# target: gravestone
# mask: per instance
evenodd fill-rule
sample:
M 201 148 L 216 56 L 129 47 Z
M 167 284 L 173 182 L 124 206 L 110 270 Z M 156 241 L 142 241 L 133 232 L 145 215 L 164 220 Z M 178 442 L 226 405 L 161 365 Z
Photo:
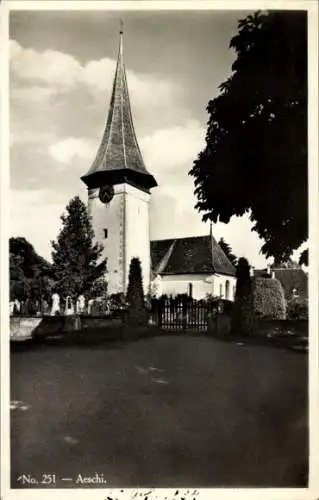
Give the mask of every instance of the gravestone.
M 53 294 L 52 295 L 52 301 L 51 316 L 59 315 L 60 313 L 60 299 L 59 294 L 55 293 Z
M 77 300 L 76 305 L 76 310 L 77 314 L 83 314 L 85 311 L 85 297 L 82 295 L 80 295 Z
M 10 301 L 9 305 L 10 315 L 13 315 L 14 313 L 14 301 Z
M 65 315 L 74 315 L 74 307 L 71 296 L 67 296 L 65 300 Z
M 19 300 L 17 299 L 15 299 L 14 304 L 14 313 L 16 314 L 20 314 L 21 309 L 21 305 Z
M 94 301 L 94 299 L 89 299 L 88 304 L 88 314 L 91 315 L 92 313 L 92 309 Z

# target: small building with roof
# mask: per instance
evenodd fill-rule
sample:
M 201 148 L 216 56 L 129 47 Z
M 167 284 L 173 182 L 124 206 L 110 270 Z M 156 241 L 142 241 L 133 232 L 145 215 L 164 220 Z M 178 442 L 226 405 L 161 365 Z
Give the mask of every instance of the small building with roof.
M 187 294 L 196 299 L 203 299 L 208 295 L 220 297 L 229 300 L 234 300 L 236 280 L 236 270 L 214 238 L 211 231 L 210 235 L 168 239 L 151 241 L 152 287 L 152 292 L 158 296 L 165 295 Z

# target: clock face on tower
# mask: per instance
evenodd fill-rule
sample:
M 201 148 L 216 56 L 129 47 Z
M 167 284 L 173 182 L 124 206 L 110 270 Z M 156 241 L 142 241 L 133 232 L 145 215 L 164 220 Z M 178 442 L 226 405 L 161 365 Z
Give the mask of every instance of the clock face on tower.
M 112 199 L 114 195 L 114 190 L 113 186 L 109 185 L 104 185 L 106 186 L 101 187 L 99 191 L 99 197 L 101 202 L 105 204 L 109 203 Z

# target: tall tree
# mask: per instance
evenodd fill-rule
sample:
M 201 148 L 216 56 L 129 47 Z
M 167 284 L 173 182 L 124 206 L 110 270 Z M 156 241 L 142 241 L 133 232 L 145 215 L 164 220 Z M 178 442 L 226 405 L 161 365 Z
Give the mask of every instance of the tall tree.
M 102 277 L 106 269 L 106 260 L 99 261 L 103 249 L 101 245 L 93 241 L 94 235 L 87 209 L 85 205 L 77 195 L 69 203 L 66 208 L 66 214 L 61 215 L 62 226 L 61 230 L 56 241 L 51 242 L 53 249 L 52 255 L 53 263 L 53 269 L 55 280 L 55 288 L 63 299 L 70 295 L 74 300 L 81 294 L 90 293 L 96 281 Z
M 132 258 L 130 265 L 129 276 L 129 280 L 127 292 L 128 311 L 127 320 L 129 324 L 143 326 L 147 324 L 148 317 L 145 303 L 142 279 L 141 264 L 139 258 Z
M 221 238 L 218 243 L 229 260 L 236 268 L 237 264 L 237 258 L 232 252 L 232 250 L 230 246 L 224 239 L 225 238 Z
M 209 116 L 205 148 L 199 155 L 190 172 L 194 178 L 197 200 L 196 208 L 203 214 L 203 219 L 228 223 L 232 216 L 241 216 L 247 213 L 254 224 L 253 228 L 264 241 L 262 252 L 268 257 L 272 256 L 280 260 L 285 260 L 308 238 L 307 178 L 307 12 L 282 12 L 258 12 L 238 22 L 238 33 L 231 39 L 230 46 L 235 50 L 237 57 L 232 66 L 232 74 L 220 87 L 220 95 L 210 101 L 207 108 Z
M 32 244 L 27 241 L 24 237 L 13 237 L 9 239 L 10 262 L 10 298 L 22 300 L 31 299 L 41 299 L 49 300 L 51 291 L 52 281 L 52 265 L 37 253 Z

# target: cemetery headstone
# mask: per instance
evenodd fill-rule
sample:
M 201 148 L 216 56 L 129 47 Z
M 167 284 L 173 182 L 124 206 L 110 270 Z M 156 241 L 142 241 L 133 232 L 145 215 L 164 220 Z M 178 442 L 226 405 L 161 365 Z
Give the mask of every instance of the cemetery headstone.
M 88 314 L 91 315 L 92 313 L 92 309 L 94 301 L 94 299 L 89 299 L 88 304 Z
M 13 315 L 14 313 L 14 301 L 10 301 L 9 305 L 10 315 Z
M 55 293 L 52 296 L 52 301 L 51 316 L 53 316 L 59 314 L 60 314 L 60 299 L 59 294 Z
M 76 312 L 79 314 L 83 314 L 85 311 L 85 297 L 82 295 L 80 295 L 77 300 L 76 307 Z
M 65 308 L 65 315 L 74 315 L 74 307 L 71 296 L 67 296 L 65 300 L 66 303 Z

